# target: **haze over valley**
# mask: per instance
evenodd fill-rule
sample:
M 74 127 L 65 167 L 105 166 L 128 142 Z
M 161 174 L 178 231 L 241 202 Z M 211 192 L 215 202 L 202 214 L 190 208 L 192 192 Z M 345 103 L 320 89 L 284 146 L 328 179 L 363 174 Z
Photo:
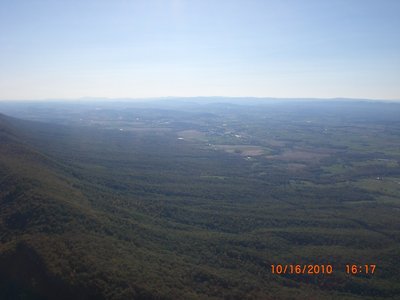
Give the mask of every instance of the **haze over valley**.
M 317 298 L 322 299 L 390 299 L 400 294 L 398 278 L 400 233 L 399 222 L 400 162 L 400 103 L 346 100 L 337 101 L 214 99 L 194 98 L 140 102 L 1 102 L 0 110 L 8 114 L 0 116 L 1 160 L 1 207 L 0 290 L 4 299 L 193 299 L 293 299 Z M 272 264 L 330 264 L 335 271 L 331 274 L 272 274 Z M 377 265 L 374 274 L 346 274 L 347 264 Z

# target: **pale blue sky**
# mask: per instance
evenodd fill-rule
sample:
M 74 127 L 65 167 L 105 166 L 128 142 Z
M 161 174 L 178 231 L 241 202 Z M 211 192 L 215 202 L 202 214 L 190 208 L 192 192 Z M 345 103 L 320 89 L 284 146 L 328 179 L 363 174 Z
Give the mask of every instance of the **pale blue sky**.
M 396 0 L 325 0 L 308 1 L 294 0 L 259 1 L 189 0 L 103 0 L 0 0 L 0 99 L 25 99 L 95 97 L 221 96 L 312 97 L 342 97 L 400 99 L 400 1 Z

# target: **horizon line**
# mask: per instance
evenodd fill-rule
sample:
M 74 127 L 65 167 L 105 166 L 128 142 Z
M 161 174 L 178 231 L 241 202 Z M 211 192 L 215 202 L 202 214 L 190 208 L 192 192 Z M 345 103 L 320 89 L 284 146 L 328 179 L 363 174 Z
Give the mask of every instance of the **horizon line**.
M 309 100 L 341 101 L 346 101 L 350 100 L 355 101 L 378 101 L 399 102 L 400 98 L 397 99 L 393 98 L 376 98 L 342 97 L 284 97 L 262 96 L 169 96 L 147 97 L 110 97 L 82 96 L 84 97 L 70 98 L 61 98 L 57 97 L 53 98 L 40 98 L 36 99 L 32 98 L 22 99 L 0 99 L 0 102 L 48 102 L 75 101 L 88 101 L 88 102 L 101 100 L 110 101 L 136 101 L 138 100 L 143 101 L 166 100 L 170 100 L 174 99 L 178 100 L 191 99 L 197 99 L 201 98 L 206 99 L 234 99 L 238 100 L 242 99 L 261 100 L 281 100 L 285 101 L 289 100 L 296 100 L 300 101 Z

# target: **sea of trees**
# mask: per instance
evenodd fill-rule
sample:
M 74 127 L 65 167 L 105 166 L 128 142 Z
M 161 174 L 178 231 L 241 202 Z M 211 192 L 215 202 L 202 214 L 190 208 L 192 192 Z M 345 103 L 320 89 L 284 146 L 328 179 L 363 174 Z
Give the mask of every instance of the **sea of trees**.
M 314 127 L 298 125 L 295 120 L 288 125 L 270 121 L 269 134 L 277 136 L 281 129 L 283 144 L 262 156 L 247 157 L 239 153 L 216 150 L 199 140 L 179 141 L 175 131 L 122 131 L 110 128 L 80 127 L 24 121 L 0 115 L 0 299 L 300 299 L 389 299 L 399 296 L 400 208 L 398 202 L 399 154 L 391 150 L 400 140 L 396 139 L 380 151 L 375 150 L 376 137 L 364 138 L 365 147 L 359 147 L 360 122 L 356 130 L 340 137 L 340 128 L 329 138 L 333 151 L 310 161 L 304 154 L 288 158 L 283 153 L 288 150 L 319 151 L 325 140 L 323 135 L 310 134 Z M 334 272 L 330 275 L 271 274 L 271 264 L 313 264 L 332 264 Z M 349 275 L 345 273 L 345 264 L 377 264 L 376 274 Z M 253 130 L 260 133 L 251 139 L 264 147 L 268 136 L 263 130 Z M 287 126 L 304 133 L 304 139 L 288 136 Z M 398 124 L 393 122 L 384 133 L 393 139 Z M 363 132 L 367 136 L 373 126 L 379 131 L 382 123 L 368 123 Z M 252 124 L 244 117 L 235 124 Z M 197 129 L 205 128 L 197 124 Z

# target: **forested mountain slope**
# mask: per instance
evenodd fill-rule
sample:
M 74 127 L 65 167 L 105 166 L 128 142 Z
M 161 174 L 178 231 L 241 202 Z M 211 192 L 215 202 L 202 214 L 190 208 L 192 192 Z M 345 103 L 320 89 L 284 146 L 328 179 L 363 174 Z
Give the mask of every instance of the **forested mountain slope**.
M 0 260 L 1 286 L 1 298 L 5 299 L 55 298 L 68 299 L 74 295 L 78 294 L 85 298 L 90 295 L 98 296 L 96 289 L 84 280 L 73 283 L 74 268 L 81 268 L 84 262 L 77 252 L 70 248 L 68 236 L 84 238 L 91 232 L 95 233 L 95 228 L 101 224 L 99 217 L 90 206 L 87 199 L 78 188 L 74 187 L 74 179 L 71 175 L 71 170 L 61 163 L 31 147 L 23 138 L 24 134 L 13 126 L 13 122 L 21 122 L 1 115 L 0 120 L 0 167 L 1 231 L 1 256 Z M 66 262 L 65 257 L 70 257 Z
M 317 165 L 295 172 L 276 165 L 276 161 L 255 161 L 239 154 L 202 147 L 195 141 L 181 141 L 173 131 L 125 131 L 110 129 L 59 125 L 20 120 L 0 115 L 0 298 L 5 299 L 252 299 L 363 299 L 392 298 L 399 293 L 398 273 L 399 237 L 398 210 L 393 197 L 379 203 L 379 195 L 357 185 L 325 183 L 326 179 L 316 180 Z M 310 263 L 332 263 L 336 271 L 331 275 L 271 275 L 271 264 Z M 379 263 L 377 276 L 350 276 L 343 272 L 346 263 Z M 307 184 L 298 185 L 299 180 L 310 180 Z M 396 168 L 388 169 L 395 175 Z

